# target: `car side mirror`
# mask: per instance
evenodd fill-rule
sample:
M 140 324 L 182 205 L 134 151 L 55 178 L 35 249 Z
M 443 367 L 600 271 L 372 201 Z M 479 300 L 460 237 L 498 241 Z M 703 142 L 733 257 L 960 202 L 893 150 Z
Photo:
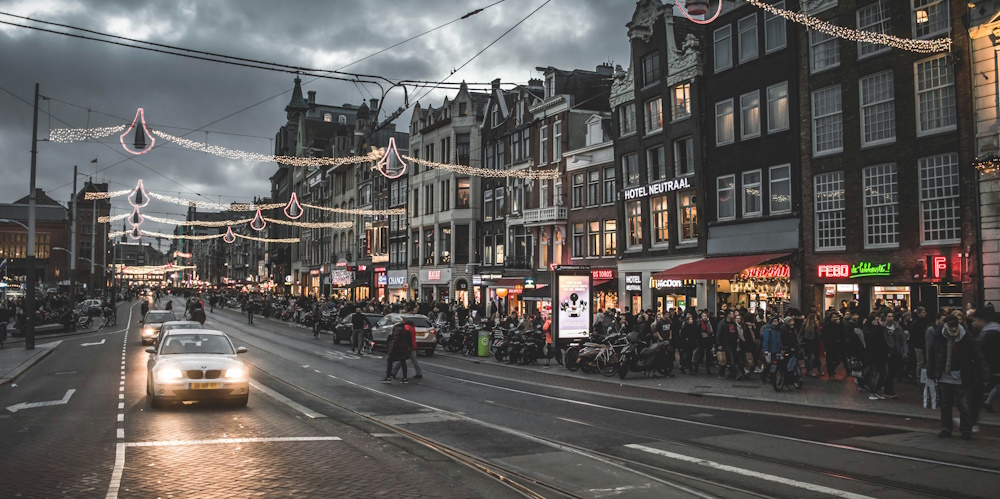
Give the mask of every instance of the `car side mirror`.
M 242 354 L 247 352 L 247 348 L 242 346 L 238 347 L 237 348 L 237 354 Z
M 154 347 L 148 347 L 145 351 L 150 354 L 155 354 L 156 352 L 156 348 Z

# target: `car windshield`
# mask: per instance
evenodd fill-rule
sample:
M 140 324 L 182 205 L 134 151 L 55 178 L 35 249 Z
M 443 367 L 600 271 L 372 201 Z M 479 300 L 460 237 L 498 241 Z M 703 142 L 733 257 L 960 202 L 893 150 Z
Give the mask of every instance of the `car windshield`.
M 163 328 L 164 331 L 183 329 L 204 329 L 198 322 L 193 324 L 178 324 L 164 325 Z
M 150 323 L 159 323 L 176 320 L 175 316 L 169 312 L 159 312 L 157 313 L 148 313 L 145 317 L 145 322 Z
M 188 334 L 173 334 L 168 336 L 160 350 L 160 355 L 185 354 L 224 354 L 231 355 L 235 353 L 230 343 L 224 336 L 218 335 Z
M 426 318 L 418 317 L 412 317 L 408 319 L 413 322 L 415 327 L 420 328 L 427 328 L 431 327 L 431 325 Z

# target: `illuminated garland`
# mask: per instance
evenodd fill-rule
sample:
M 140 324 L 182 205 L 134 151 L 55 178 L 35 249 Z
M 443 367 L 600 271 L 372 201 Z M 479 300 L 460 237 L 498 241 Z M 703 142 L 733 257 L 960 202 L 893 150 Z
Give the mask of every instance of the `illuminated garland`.
M 991 174 L 1000 171 L 1000 156 L 991 155 L 981 158 L 977 158 L 972 165 L 983 174 Z
M 405 215 L 406 211 L 405 208 L 400 208 L 380 210 L 364 209 L 356 209 L 329 207 L 307 204 L 303 203 L 302 206 L 309 208 L 337 213 L 356 215 L 386 216 L 397 215 Z
M 126 267 L 122 269 L 122 273 L 130 275 L 155 274 L 161 274 L 169 271 L 173 271 L 195 269 L 198 267 L 194 266 L 177 266 L 170 264 L 154 266 L 142 266 Z
M 98 223 L 108 223 L 126 219 L 131 215 L 129 214 L 120 214 L 122 215 L 110 216 L 104 216 L 98 217 Z M 149 216 L 145 218 L 150 218 Z
M 122 131 L 128 126 L 123 124 L 118 126 L 108 127 L 101 127 L 85 129 L 79 128 L 51 129 L 49 133 L 49 141 L 53 142 L 66 143 L 104 138 Z
M 350 221 L 340 222 L 297 222 L 275 219 L 264 217 L 265 221 L 281 225 L 286 225 L 307 228 L 323 228 L 344 229 L 353 227 L 354 223 Z
M 212 221 L 192 221 L 180 220 L 156 217 L 148 215 L 144 215 L 144 218 L 154 222 L 183 226 L 219 227 L 223 227 L 236 224 L 240 224 L 250 222 L 251 219 Z
M 444 170 L 466 175 L 490 178 L 518 178 L 532 180 L 540 180 L 557 179 L 561 177 L 560 170 L 531 171 L 527 169 L 521 170 L 504 170 L 500 169 L 496 170 L 460 165 L 439 163 L 407 156 L 403 156 L 403 159 L 432 168 Z
M 180 235 L 168 234 L 151 231 L 142 231 L 142 236 L 167 239 L 172 240 L 176 239 L 195 240 L 206 240 L 222 238 L 227 235 L 229 231 L 225 234 L 197 235 Z M 300 238 L 263 238 L 232 233 L 236 237 L 260 242 L 279 243 L 296 243 L 300 242 Z M 130 233 L 132 231 L 115 231 L 108 234 L 109 239 L 122 236 Z
M 226 204 L 207 201 L 199 201 L 170 196 L 157 193 L 151 192 L 149 196 L 158 200 L 184 206 L 191 206 L 202 209 L 213 209 L 225 211 L 255 211 L 259 209 L 265 210 L 279 208 L 285 206 L 285 203 L 258 204 L 242 203 L 232 203 Z
M 259 242 L 272 243 L 296 243 L 300 242 L 300 238 L 262 238 L 253 236 L 238 234 L 234 234 L 235 236 L 240 238 Z
M 815 18 L 805 14 L 793 12 L 775 7 L 760 0 L 746 0 L 751 4 L 772 14 L 803 25 L 807 28 L 850 41 L 878 44 L 918 53 L 933 53 L 951 51 L 952 38 L 943 38 L 928 40 L 919 40 L 896 37 L 886 34 L 841 27 Z
M 108 192 L 86 192 L 84 198 L 85 201 L 89 201 L 98 200 L 108 199 L 125 195 L 129 194 L 133 191 L 130 188 L 125 190 L 116 191 Z
M 376 162 L 383 154 L 379 151 L 375 150 L 363 156 L 353 156 L 341 158 L 312 158 L 268 155 L 232 149 L 182 138 L 154 129 L 151 133 L 163 139 L 177 144 L 186 148 L 230 159 L 261 163 L 268 162 L 275 162 L 286 165 L 302 167 L 334 166 L 370 162 Z

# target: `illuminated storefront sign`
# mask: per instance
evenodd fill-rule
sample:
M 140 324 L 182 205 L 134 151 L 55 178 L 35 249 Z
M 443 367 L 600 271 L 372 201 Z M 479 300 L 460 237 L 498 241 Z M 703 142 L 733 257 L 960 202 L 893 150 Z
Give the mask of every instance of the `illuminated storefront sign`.
M 642 291 L 642 278 L 641 274 L 633 274 L 629 273 L 631 274 L 626 274 L 625 281 L 625 291 Z
M 582 338 L 589 336 L 591 315 L 588 306 L 591 300 L 590 291 L 590 276 L 584 275 L 557 275 L 558 321 L 558 335 L 559 339 Z
M 591 270 L 592 278 L 596 280 L 614 279 L 614 269 L 595 269 Z
M 428 280 L 437 281 L 441 280 L 441 271 L 437 270 L 431 270 L 427 272 Z
M 947 256 L 934 255 L 932 256 L 927 256 L 927 278 L 935 280 L 947 280 L 951 279 L 951 272 L 949 260 Z
M 817 275 L 821 278 L 845 278 L 880 277 L 886 277 L 891 275 L 891 263 L 881 263 L 861 262 L 853 265 L 843 264 L 833 264 L 819 265 L 817 268 Z
M 786 263 L 780 264 L 762 265 L 749 268 L 741 272 L 740 277 L 747 279 L 786 279 L 790 278 L 790 265 Z
M 653 195 L 657 195 L 691 187 L 690 178 L 679 178 L 681 179 L 667 180 L 644 186 L 624 190 L 624 200 L 631 200 Z
M 680 288 L 684 287 L 684 282 L 680 280 L 664 279 L 650 278 L 650 288 L 653 289 Z
M 819 265 L 817 268 L 819 278 L 850 278 L 850 265 L 844 264 L 831 264 L 829 265 Z

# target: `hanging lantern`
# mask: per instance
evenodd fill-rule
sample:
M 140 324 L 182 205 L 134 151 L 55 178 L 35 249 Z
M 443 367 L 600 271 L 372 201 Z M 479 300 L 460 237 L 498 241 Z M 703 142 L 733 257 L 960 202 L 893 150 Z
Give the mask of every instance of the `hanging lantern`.
M 295 192 L 292 192 L 288 203 L 284 209 L 284 212 L 289 219 L 297 219 L 301 217 L 303 213 L 302 207 L 299 203 Z
M 142 179 L 138 180 L 136 188 L 129 194 L 128 199 L 129 203 L 136 208 L 142 208 L 149 204 L 149 198 L 144 189 L 143 183 Z
M 142 233 L 138 226 L 133 226 L 129 233 L 129 237 L 133 239 L 139 239 L 142 237 Z
M 251 228 L 257 231 L 263 230 L 266 226 L 266 222 L 263 217 L 260 209 L 257 209 L 255 216 L 250 223 Z
M 223 237 L 223 239 L 226 243 L 231 244 L 235 242 L 236 238 L 236 237 L 232 230 L 231 226 L 227 228 L 227 232 L 226 233 Z
M 144 116 L 144 112 L 143 108 L 138 108 L 137 113 L 132 123 L 128 129 L 120 135 L 120 142 L 123 148 L 128 152 L 135 155 L 141 155 L 151 150 L 155 143 L 155 137 L 150 134 L 146 126 Z M 127 147 L 125 143 L 125 137 L 134 130 L 133 142 L 134 150 Z M 147 135 L 150 141 L 147 147 L 145 138 Z M 142 126 L 137 128 L 137 124 Z
M 686 9 L 688 14 L 693 15 L 704 15 L 708 10 L 708 0 L 687 0 L 684 5 L 685 9 Z

